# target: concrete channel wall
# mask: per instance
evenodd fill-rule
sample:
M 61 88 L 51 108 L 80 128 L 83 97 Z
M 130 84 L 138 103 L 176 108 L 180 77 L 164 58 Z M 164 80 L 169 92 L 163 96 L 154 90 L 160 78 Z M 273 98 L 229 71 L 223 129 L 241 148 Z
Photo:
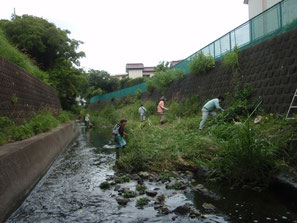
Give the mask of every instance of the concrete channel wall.
M 21 141 L 15 142 L 0 146 L 0 222 L 4 222 L 19 206 L 24 200 L 46 172 L 57 157 L 66 147 L 77 136 L 78 132 L 77 126 L 75 122 L 61 125 L 53 131 L 37 135 L 31 138 Z

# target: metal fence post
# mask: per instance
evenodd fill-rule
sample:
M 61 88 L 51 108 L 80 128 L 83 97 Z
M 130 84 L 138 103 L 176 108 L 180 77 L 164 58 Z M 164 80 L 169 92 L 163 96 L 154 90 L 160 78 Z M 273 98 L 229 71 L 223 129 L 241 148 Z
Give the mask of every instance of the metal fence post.
M 279 4 L 280 12 L 280 29 L 282 33 L 283 31 L 283 27 L 282 14 L 282 1 L 277 4 Z
M 230 51 L 231 53 L 232 49 L 231 36 L 231 32 L 229 32 L 229 39 Z
M 252 35 L 253 30 L 252 23 L 254 19 L 252 18 L 249 22 L 250 27 L 249 25 L 250 29 L 250 44 L 252 44 L 253 40 L 253 33 Z

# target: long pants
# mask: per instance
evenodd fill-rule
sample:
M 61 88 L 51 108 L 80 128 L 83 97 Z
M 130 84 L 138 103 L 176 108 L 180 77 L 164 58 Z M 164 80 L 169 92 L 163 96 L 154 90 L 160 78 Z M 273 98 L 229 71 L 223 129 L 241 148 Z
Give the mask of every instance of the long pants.
M 165 116 L 164 112 L 158 112 L 158 114 L 160 117 L 160 124 L 163 124 L 164 120 L 164 116 Z
M 216 118 L 216 112 L 212 111 L 211 112 L 205 109 L 202 109 L 202 122 L 201 120 L 199 129 L 202 130 L 204 126 L 209 114 L 215 118 Z
M 141 115 L 140 116 L 142 122 L 146 120 L 146 118 L 145 114 Z

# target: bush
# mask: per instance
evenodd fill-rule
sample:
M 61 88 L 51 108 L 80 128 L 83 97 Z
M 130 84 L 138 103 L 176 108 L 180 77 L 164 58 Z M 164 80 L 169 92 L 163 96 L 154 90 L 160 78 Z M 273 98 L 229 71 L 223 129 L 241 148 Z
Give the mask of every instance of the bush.
M 136 93 L 136 97 L 137 99 L 141 99 L 142 93 L 143 93 L 141 89 L 138 89 Z
M 38 114 L 34 115 L 29 124 L 29 128 L 33 131 L 34 134 L 37 134 L 48 131 L 58 126 L 59 122 L 58 120 L 54 118 L 52 114 L 48 113 L 40 113 L 42 114 Z
M 233 51 L 231 52 L 229 52 L 224 56 L 223 61 L 223 66 L 231 68 L 233 71 L 237 71 L 239 69 L 239 65 L 238 56 L 239 50 L 237 46 L 235 46 Z
M 201 52 L 199 52 L 197 56 L 196 56 L 191 60 L 189 64 L 189 68 L 191 73 L 197 75 L 207 72 L 210 70 L 215 67 L 215 63 L 213 57 L 211 56 L 206 56 Z
M 174 79 L 179 79 L 183 78 L 185 74 L 184 70 L 179 69 L 175 71 L 171 69 L 170 70 L 162 71 L 157 72 L 157 73 L 146 82 L 147 84 L 147 89 L 151 94 L 155 89 L 163 93 L 164 93 L 168 85 L 172 83 Z
M 148 102 L 144 105 L 147 110 L 147 115 L 155 115 L 157 111 L 157 103 L 150 101 Z
M 60 111 L 60 112 L 57 118 L 58 119 L 60 123 L 66 123 L 73 119 L 74 118 L 72 113 L 71 113 L 67 111 Z
M 229 105 L 227 107 L 224 112 L 219 113 L 216 121 L 220 122 L 224 122 L 241 121 L 240 116 L 246 117 L 253 111 L 255 107 L 257 102 L 255 100 L 252 96 L 254 92 L 252 87 L 250 85 L 246 84 L 242 90 L 238 84 L 238 88 L 235 92 L 235 94 L 234 98 L 229 101 Z
M 222 176 L 229 180 L 230 183 L 239 185 L 250 184 L 267 184 L 270 180 L 275 170 L 275 164 L 274 157 L 275 147 L 269 140 L 265 139 L 260 139 L 256 138 L 256 134 L 253 128 L 251 128 L 248 126 L 233 126 L 238 129 L 235 130 L 237 131 L 233 131 L 234 136 L 232 140 L 229 140 L 219 152 L 216 157 L 212 162 L 216 171 L 219 176 Z
M 31 125 L 25 122 L 21 125 L 17 126 L 16 127 L 12 129 L 12 139 L 16 141 L 20 140 L 24 140 L 24 139 L 32 137 L 34 134 L 34 130 L 33 130 Z
M 184 111 L 183 108 L 178 102 L 174 101 L 170 104 L 169 108 L 169 112 L 168 113 L 170 118 L 176 119 L 174 118 L 178 117 L 182 117 L 184 115 Z
M 187 116 L 191 116 L 195 115 L 199 113 L 201 108 L 200 109 L 199 100 L 199 95 L 195 94 L 196 95 L 192 95 L 191 97 L 186 99 L 184 103 L 183 107 L 185 111 L 185 115 Z

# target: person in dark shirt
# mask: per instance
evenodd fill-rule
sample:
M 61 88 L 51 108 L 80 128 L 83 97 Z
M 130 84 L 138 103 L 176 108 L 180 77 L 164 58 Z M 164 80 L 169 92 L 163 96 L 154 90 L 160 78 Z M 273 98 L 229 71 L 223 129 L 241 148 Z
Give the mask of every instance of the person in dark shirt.
M 116 148 L 125 148 L 126 144 L 126 142 L 123 138 L 123 136 L 128 136 L 128 135 L 125 131 L 125 126 L 127 122 L 127 120 L 123 119 L 122 119 L 119 124 L 116 125 L 113 129 L 114 140 L 116 144 Z

